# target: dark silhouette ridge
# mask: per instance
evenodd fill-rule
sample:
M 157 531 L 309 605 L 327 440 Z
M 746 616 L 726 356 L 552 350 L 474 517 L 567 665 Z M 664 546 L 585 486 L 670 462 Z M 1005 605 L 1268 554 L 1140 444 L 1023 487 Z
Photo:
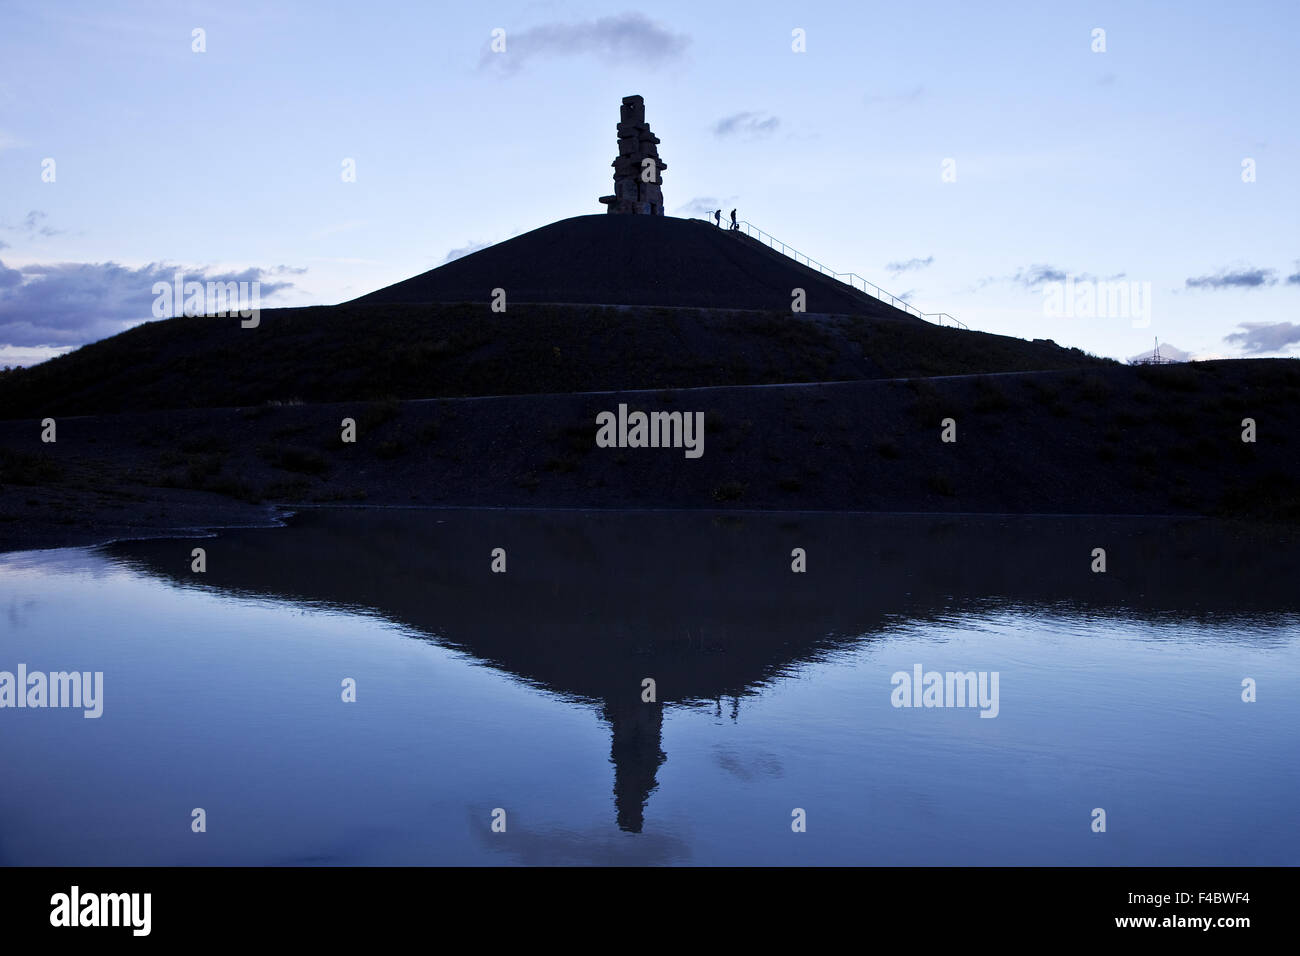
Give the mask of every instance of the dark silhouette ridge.
M 430 271 L 352 300 L 357 305 L 489 302 L 494 288 L 504 289 L 508 303 L 562 303 L 784 311 L 795 322 L 800 316 L 790 313 L 793 288 L 803 288 L 807 295 L 807 312 L 870 316 L 920 322 L 916 317 L 797 262 L 740 233 L 717 229 L 704 220 L 638 215 L 590 215 L 561 220 L 458 259 Z
M 813 510 L 1027 514 L 1213 514 L 1300 521 L 1300 498 L 1294 478 L 1300 457 L 1300 364 L 1286 360 L 1237 360 L 1182 366 L 1122 367 L 1048 373 L 773 387 L 514 396 L 438 401 L 282 405 L 61 418 L 58 443 L 40 443 L 40 417 L 0 421 L 0 550 L 100 541 L 166 527 L 241 524 L 249 505 L 222 509 L 233 497 L 295 504 L 361 502 L 368 505 Z M 619 404 L 705 413 L 706 453 L 693 461 L 674 449 L 600 449 L 594 445 L 596 415 Z M 356 418 L 364 437 L 353 445 L 339 441 L 342 418 Z M 958 443 L 939 442 L 939 425 L 946 415 L 960 421 Z M 163 521 L 163 506 L 179 508 L 181 492 L 207 498 Z M 1259 443 L 1241 442 L 1243 417 L 1261 422 Z M 915 331 L 922 326 L 881 321 L 876 326 Z M 980 334 L 926 327 L 957 339 Z M 633 335 L 635 322 L 617 329 Z

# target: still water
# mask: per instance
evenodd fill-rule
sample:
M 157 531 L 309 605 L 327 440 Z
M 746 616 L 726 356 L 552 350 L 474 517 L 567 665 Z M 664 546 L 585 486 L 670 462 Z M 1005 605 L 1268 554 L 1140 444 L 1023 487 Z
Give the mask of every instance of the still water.
M 88 720 L 79 709 L 0 708 L 0 864 L 1085 864 L 1300 864 L 1300 542 L 1284 532 L 1197 520 L 664 513 L 334 510 L 301 512 L 284 527 L 75 549 L 0 554 L 0 672 L 103 672 L 102 716 Z M 995 706 L 895 706 L 916 670 L 978 674 Z M 193 548 L 206 549 L 206 573 L 191 571 Z M 1094 548 L 1105 548 L 1106 572 L 1093 573 Z M 791 571 L 793 549 L 805 551 L 806 572 Z M 506 573 L 492 573 L 495 548 L 505 550 Z M 204 810 L 207 832 L 192 832 L 194 809 Z M 941 685 L 931 703 L 961 704 Z M 355 681 L 355 702 L 344 702 L 344 680 Z

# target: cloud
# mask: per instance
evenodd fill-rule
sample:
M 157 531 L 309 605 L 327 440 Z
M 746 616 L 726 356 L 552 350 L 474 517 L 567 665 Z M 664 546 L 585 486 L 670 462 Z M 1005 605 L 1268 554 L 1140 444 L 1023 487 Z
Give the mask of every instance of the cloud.
M 0 239 L 0 250 L 10 247 L 8 243 Z
M 1285 281 L 1289 285 L 1300 285 L 1300 271 L 1297 272 L 1288 276 Z M 1300 260 L 1296 260 L 1296 266 L 1299 271 L 1300 269 Z
M 1125 278 L 1127 274 L 1122 272 L 1101 278 L 1090 273 L 1075 273 L 1046 264 L 1034 264 L 1017 270 L 1012 276 L 990 276 L 980 280 L 975 288 L 981 288 L 997 282 L 1009 282 L 1019 285 L 1028 290 L 1034 290 L 1049 282 L 1065 282 L 1068 278 L 1077 283 L 1085 283 L 1116 280 Z
M 485 248 L 492 244 L 487 242 L 481 243 L 470 241 L 465 246 L 449 250 L 441 264 L 445 264 Z
M 780 122 L 777 117 L 755 112 L 741 112 L 721 119 L 714 126 L 713 131 L 716 136 L 721 137 L 736 135 L 741 135 L 753 137 L 770 134 L 778 127 Z
M 505 39 L 506 47 L 503 52 L 492 52 L 490 40 L 480 59 L 480 68 L 495 67 L 510 72 L 516 71 L 533 59 L 594 54 L 612 63 L 626 63 L 639 68 L 658 65 L 680 57 L 690 42 L 690 37 L 666 30 L 640 13 L 630 12 L 619 15 L 602 17 L 593 20 L 564 23 L 546 23 L 516 32 L 507 29 Z
M 1272 323 L 1258 323 L 1242 322 L 1238 327 L 1246 331 L 1230 333 L 1223 341 L 1239 345 L 1248 353 L 1277 352 L 1283 351 L 1290 345 L 1300 342 L 1300 324 L 1288 322 Z
M 1266 269 L 1246 268 L 1233 271 L 1224 269 L 1213 275 L 1205 275 L 1186 279 L 1186 287 L 1215 289 L 1232 288 L 1254 288 L 1276 284 L 1275 269 Z
M 177 272 L 183 272 L 187 280 L 208 282 L 259 281 L 261 301 L 293 285 L 290 281 L 276 281 L 270 277 L 295 271 L 283 265 L 274 269 L 249 268 L 236 272 L 186 268 L 164 263 L 153 263 L 133 269 L 112 262 L 31 264 L 13 270 L 0 261 L 0 344 L 19 346 L 76 346 L 106 337 L 153 318 L 154 282 L 172 283 Z
M 1068 273 L 1064 270 L 1045 264 L 1035 264 L 1018 270 L 1013 275 L 1005 276 L 989 276 L 982 279 L 978 282 L 977 287 L 982 288 L 993 283 L 1008 282 L 1020 285 L 1027 289 L 1033 289 L 1047 282 L 1061 282 L 1067 278 Z
M 929 256 L 924 259 L 914 258 L 907 260 L 893 262 L 886 264 L 886 270 L 893 275 L 898 275 L 904 272 L 926 268 L 932 264 L 934 260 L 933 256 Z
M 691 859 L 692 844 L 667 830 L 651 828 L 631 839 L 598 822 L 584 830 L 573 830 L 541 821 L 514 828 L 510 841 L 501 840 L 480 823 L 487 814 L 477 807 L 466 813 L 469 830 L 483 849 L 511 857 L 526 866 L 566 866 L 570 865 L 639 866 L 689 863 Z
M 12 346 L 0 345 L 0 368 L 30 367 L 73 350 L 75 346 L 53 347 L 25 347 L 17 348 Z
M 774 754 L 755 751 L 751 753 L 739 752 L 714 746 L 714 761 L 719 767 L 743 781 L 750 782 L 763 778 L 781 779 L 784 775 L 784 767 L 779 757 Z
M 0 226 L 10 232 L 19 233 L 28 238 L 43 237 L 50 237 L 61 234 L 66 230 L 56 230 L 47 224 L 48 216 L 45 212 L 31 209 L 20 224 L 13 226 L 6 224 Z
M 1019 269 L 1013 276 L 1007 277 L 1009 281 L 1023 286 L 1028 289 L 1033 289 L 1047 282 L 1064 282 L 1069 274 L 1064 270 L 1043 264 L 1034 264 L 1025 268 Z
M 676 213 L 694 216 L 702 216 L 711 217 L 716 210 L 722 209 L 725 215 L 730 205 L 734 204 L 736 196 L 725 199 L 720 199 L 713 197 L 696 197 L 676 209 Z
M 47 237 L 59 234 L 60 230 L 56 230 L 45 224 L 49 216 L 42 211 L 31 210 L 24 220 L 21 228 L 30 235 L 36 234 Z
M 878 106 L 900 107 L 914 103 L 929 95 L 924 85 L 918 85 L 902 93 L 884 94 L 870 94 L 864 97 L 864 104 L 869 107 Z

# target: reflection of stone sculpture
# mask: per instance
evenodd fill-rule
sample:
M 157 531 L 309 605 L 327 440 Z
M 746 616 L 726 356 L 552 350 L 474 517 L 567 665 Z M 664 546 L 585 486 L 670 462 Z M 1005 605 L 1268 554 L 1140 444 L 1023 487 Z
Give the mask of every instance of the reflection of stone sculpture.
M 614 195 L 601 197 L 600 202 L 606 204 L 610 214 L 664 215 L 661 187 L 661 172 L 668 167 L 658 157 L 657 144 L 661 141 L 654 136 L 645 120 L 643 98 L 638 95 L 623 97 L 620 121 L 617 126 L 619 154 L 612 164 L 614 168 Z
M 621 830 L 638 833 L 643 831 L 645 808 L 651 794 L 658 787 L 657 770 L 668 759 L 662 748 L 663 705 L 658 703 L 644 703 L 637 694 L 625 694 L 613 699 L 607 696 L 602 713 L 612 729 L 611 760 L 615 768 L 614 793 L 617 822 Z

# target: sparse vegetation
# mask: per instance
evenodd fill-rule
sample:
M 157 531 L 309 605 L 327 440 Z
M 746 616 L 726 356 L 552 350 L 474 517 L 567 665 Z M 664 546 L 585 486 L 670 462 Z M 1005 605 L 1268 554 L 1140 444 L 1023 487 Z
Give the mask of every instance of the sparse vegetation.
M 944 474 L 936 473 L 929 476 L 927 480 L 927 486 L 931 492 L 940 495 L 950 497 L 955 495 L 955 488 L 950 478 Z
M 568 456 L 548 458 L 544 466 L 545 470 L 554 472 L 565 473 L 570 473 L 576 471 L 578 467 L 578 463 L 576 459 Z
M 258 447 L 258 454 L 271 466 L 282 470 L 304 474 L 319 475 L 329 470 L 329 462 L 316 451 L 298 446 L 266 444 Z
M 859 317 L 796 321 L 790 314 L 699 309 L 656 317 L 651 309 L 511 304 L 510 311 L 485 320 L 480 304 L 425 306 L 344 304 L 339 306 L 264 311 L 257 351 L 245 350 L 238 325 L 215 317 L 193 317 L 148 323 L 37 366 L 0 375 L 0 418 L 167 408 L 168 402 L 189 407 L 239 407 L 247 420 L 320 402 L 372 402 L 355 417 L 367 430 L 392 419 L 399 399 L 510 393 L 569 392 L 614 387 L 659 389 L 661 408 L 680 387 L 1104 367 L 1113 363 L 1049 343 L 942 328 L 929 323 Z
M 712 497 L 718 501 L 737 501 L 744 498 L 748 485 L 737 480 L 727 480 L 715 487 Z
M 154 323 L 36 368 L 0 376 L 0 424 L 13 438 L 0 456 L 0 484 L 59 486 L 40 506 L 125 475 L 140 488 L 163 486 L 226 494 L 243 499 L 398 502 L 682 506 L 938 508 L 1028 507 L 1091 512 L 1115 502 L 1126 509 L 1285 513 L 1288 491 L 1271 478 L 1296 460 L 1300 372 L 1277 360 L 1228 363 L 1188 369 L 1122 367 L 1058 347 L 901 321 L 677 310 L 656 318 L 650 310 L 512 305 L 509 313 L 487 316 L 480 305 L 288 310 L 263 314 L 266 347 L 248 354 L 224 325 Z M 449 396 L 577 391 L 641 387 L 627 404 L 642 410 L 706 411 L 707 454 L 699 461 L 664 451 L 613 449 L 596 454 L 587 398 L 553 397 L 465 402 Z M 47 452 L 35 444 L 35 416 L 112 411 L 115 403 L 141 415 L 72 425 Z M 739 391 L 679 392 L 691 386 L 876 378 L 902 371 L 907 381 Z M 962 422 L 960 446 L 939 445 L 940 421 L 949 416 Z M 1056 371 L 1003 377 L 925 378 L 1035 367 Z M 1259 419 L 1260 443 L 1242 444 L 1239 421 L 1247 416 Z M 217 405 L 156 413 L 160 399 Z M 341 417 L 357 419 L 357 443 L 340 442 Z M 1279 503 L 1248 504 L 1241 489 L 1274 495 Z M 10 487 L 10 515 L 30 509 Z M 438 397 L 436 401 L 402 404 L 398 397 Z
M 363 410 L 357 418 L 358 429 L 367 432 L 391 420 L 397 416 L 400 407 L 397 397 L 389 397 L 382 400 L 369 403 Z
M 1003 412 L 1014 406 L 1000 385 L 994 381 L 982 379 L 976 382 L 975 390 L 976 396 L 973 409 L 978 413 Z
M 64 469 L 47 455 L 15 449 L 0 447 L 0 484 L 11 484 L 29 486 L 56 484 L 63 478 Z
M 1145 383 L 1156 389 L 1190 392 L 1199 390 L 1201 386 L 1200 370 L 1192 364 L 1179 364 L 1177 365 L 1145 365 L 1137 367 L 1137 375 Z

